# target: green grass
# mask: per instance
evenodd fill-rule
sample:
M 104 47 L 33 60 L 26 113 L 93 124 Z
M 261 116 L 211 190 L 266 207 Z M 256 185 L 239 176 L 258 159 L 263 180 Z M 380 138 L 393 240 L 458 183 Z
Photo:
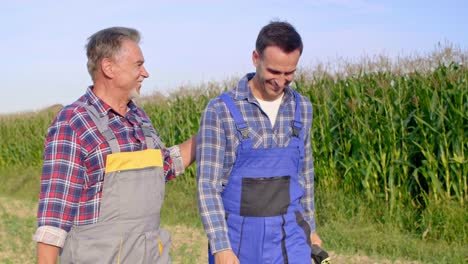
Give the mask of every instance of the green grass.
M 35 245 L 32 239 L 32 236 L 36 228 L 35 203 L 28 201 L 20 201 L 7 197 L 0 197 L 0 263 L 34 263 Z
M 353 255 L 357 254 L 384 258 L 392 260 L 403 259 L 428 263 L 465 263 L 468 259 L 468 252 L 466 246 L 468 227 L 468 210 L 467 206 L 460 207 L 456 202 L 439 206 L 432 209 L 439 212 L 439 216 L 430 215 L 431 221 L 439 220 L 440 228 L 433 228 L 434 224 L 428 224 L 423 221 L 415 226 L 422 225 L 419 230 L 407 230 L 405 224 L 400 223 L 403 219 L 398 222 L 389 216 L 384 204 L 378 204 L 367 200 L 364 195 L 356 195 L 352 197 L 339 191 L 325 190 L 318 187 L 316 203 L 318 214 L 318 231 L 324 242 L 324 248 L 345 255 Z M 446 234 L 457 234 L 459 238 L 436 239 L 430 237 L 445 237 L 440 235 L 430 235 L 437 230 L 445 230 L 446 229 L 455 228 Z M 407 208 L 407 215 L 415 214 L 411 208 Z
M 197 205 L 196 183 L 193 177 L 189 177 L 194 173 L 195 166 L 193 164 L 188 171 L 190 174 L 184 174 L 166 184 L 166 188 L 165 201 L 161 213 L 161 223 L 169 225 L 184 225 L 201 229 L 202 227 L 201 221 L 198 214 Z
M 375 259 L 406 260 L 418 261 L 422 263 L 465 263 L 468 258 L 468 253 L 463 238 L 454 243 L 443 239 L 424 238 L 420 232 L 411 232 L 392 222 L 386 222 L 385 210 L 372 203 L 367 202 L 364 197 L 357 196 L 352 198 L 339 191 L 324 190 L 319 187 L 317 191 L 318 231 L 324 242 L 324 248 L 341 255 L 367 255 Z M 28 197 L 20 199 L 9 196 L 2 196 L 0 202 L 0 253 L 0 263 L 34 263 L 35 245 L 31 239 L 36 226 L 35 214 L 36 203 Z M 192 228 L 202 233 L 195 200 L 195 187 L 188 188 L 176 180 L 167 185 L 166 194 L 166 200 L 162 215 L 162 226 L 173 227 L 171 232 L 177 232 L 177 226 Z M 192 238 L 193 229 L 186 233 L 182 230 L 183 235 L 176 236 L 180 240 L 173 242 L 180 244 L 170 253 L 178 263 L 190 263 L 206 250 L 206 241 L 201 239 L 204 235 L 199 235 Z M 466 233 L 460 235 L 466 238 L 468 210 L 455 203 L 446 205 L 442 208 L 433 208 L 440 212 L 450 212 L 452 216 L 442 215 L 435 219 L 449 223 L 459 223 L 457 229 Z M 446 219 L 451 217 L 456 218 L 448 221 Z M 431 225 L 443 224 L 439 222 Z M 169 202 L 173 198 L 174 203 Z M 375 214 L 380 211 L 380 215 Z
M 17 199 L 37 202 L 39 197 L 40 183 L 40 178 L 41 168 L 37 166 L 33 167 L 25 167 L 16 166 L 12 167 L 0 168 L 0 182 L 3 184 L 0 184 L 0 195 L 5 195 Z

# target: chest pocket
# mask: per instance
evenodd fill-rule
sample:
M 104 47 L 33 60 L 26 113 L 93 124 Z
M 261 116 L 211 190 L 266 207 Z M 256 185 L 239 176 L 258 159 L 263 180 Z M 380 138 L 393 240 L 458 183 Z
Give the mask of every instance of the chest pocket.
M 140 219 L 154 216 L 159 214 L 165 194 L 165 184 L 162 155 L 161 150 L 157 149 L 148 149 L 142 151 L 117 153 L 109 155 L 107 159 L 106 174 L 104 181 L 103 194 L 101 202 L 101 212 L 100 221 L 105 221 L 117 218 L 121 220 L 127 220 Z

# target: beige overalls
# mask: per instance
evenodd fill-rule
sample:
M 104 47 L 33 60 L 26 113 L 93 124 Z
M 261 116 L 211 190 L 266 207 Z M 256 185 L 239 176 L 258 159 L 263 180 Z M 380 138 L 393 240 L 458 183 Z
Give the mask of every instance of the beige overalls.
M 139 121 L 142 126 L 148 149 L 140 151 L 120 153 L 117 140 L 108 126 L 108 116 L 99 114 L 93 106 L 86 106 L 88 112 L 97 126 L 99 131 L 106 139 L 113 153 L 107 156 L 99 218 L 96 224 L 73 226 L 68 234 L 65 244 L 61 252 L 60 259 L 60 264 L 77 263 L 128 263 L 132 264 L 155 263 L 163 264 L 172 263 L 169 256 L 170 244 L 170 236 L 168 232 L 160 227 L 160 212 L 165 193 L 165 180 L 163 166 L 163 159 L 161 151 L 155 147 L 150 125 Z

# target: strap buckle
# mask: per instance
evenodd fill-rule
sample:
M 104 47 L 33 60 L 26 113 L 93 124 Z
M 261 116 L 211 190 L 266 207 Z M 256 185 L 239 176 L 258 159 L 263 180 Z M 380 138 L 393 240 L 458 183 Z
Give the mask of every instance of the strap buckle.
M 242 137 L 242 139 L 244 139 L 249 138 L 248 127 L 246 123 L 244 122 L 240 124 L 236 124 L 236 126 L 237 130 L 241 133 Z
M 297 137 L 301 136 L 300 135 L 300 132 L 302 128 L 302 123 L 298 121 L 295 121 L 295 119 L 292 123 L 292 136 Z

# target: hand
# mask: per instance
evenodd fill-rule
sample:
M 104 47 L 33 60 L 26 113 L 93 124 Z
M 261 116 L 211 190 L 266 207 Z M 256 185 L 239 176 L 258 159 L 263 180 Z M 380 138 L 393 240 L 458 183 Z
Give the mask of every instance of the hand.
M 322 247 L 322 242 L 320 238 L 316 232 L 312 232 L 314 233 L 311 233 L 310 237 L 311 239 L 311 243 L 314 244 L 319 245 L 317 246 Z
M 194 162 L 196 157 L 196 139 L 197 135 L 196 134 L 181 144 L 179 145 L 182 158 L 182 163 L 183 161 L 184 168 L 186 168 Z
M 240 264 L 240 262 L 237 257 L 231 249 L 227 250 L 225 250 L 218 252 L 214 254 L 215 260 L 215 264 Z

